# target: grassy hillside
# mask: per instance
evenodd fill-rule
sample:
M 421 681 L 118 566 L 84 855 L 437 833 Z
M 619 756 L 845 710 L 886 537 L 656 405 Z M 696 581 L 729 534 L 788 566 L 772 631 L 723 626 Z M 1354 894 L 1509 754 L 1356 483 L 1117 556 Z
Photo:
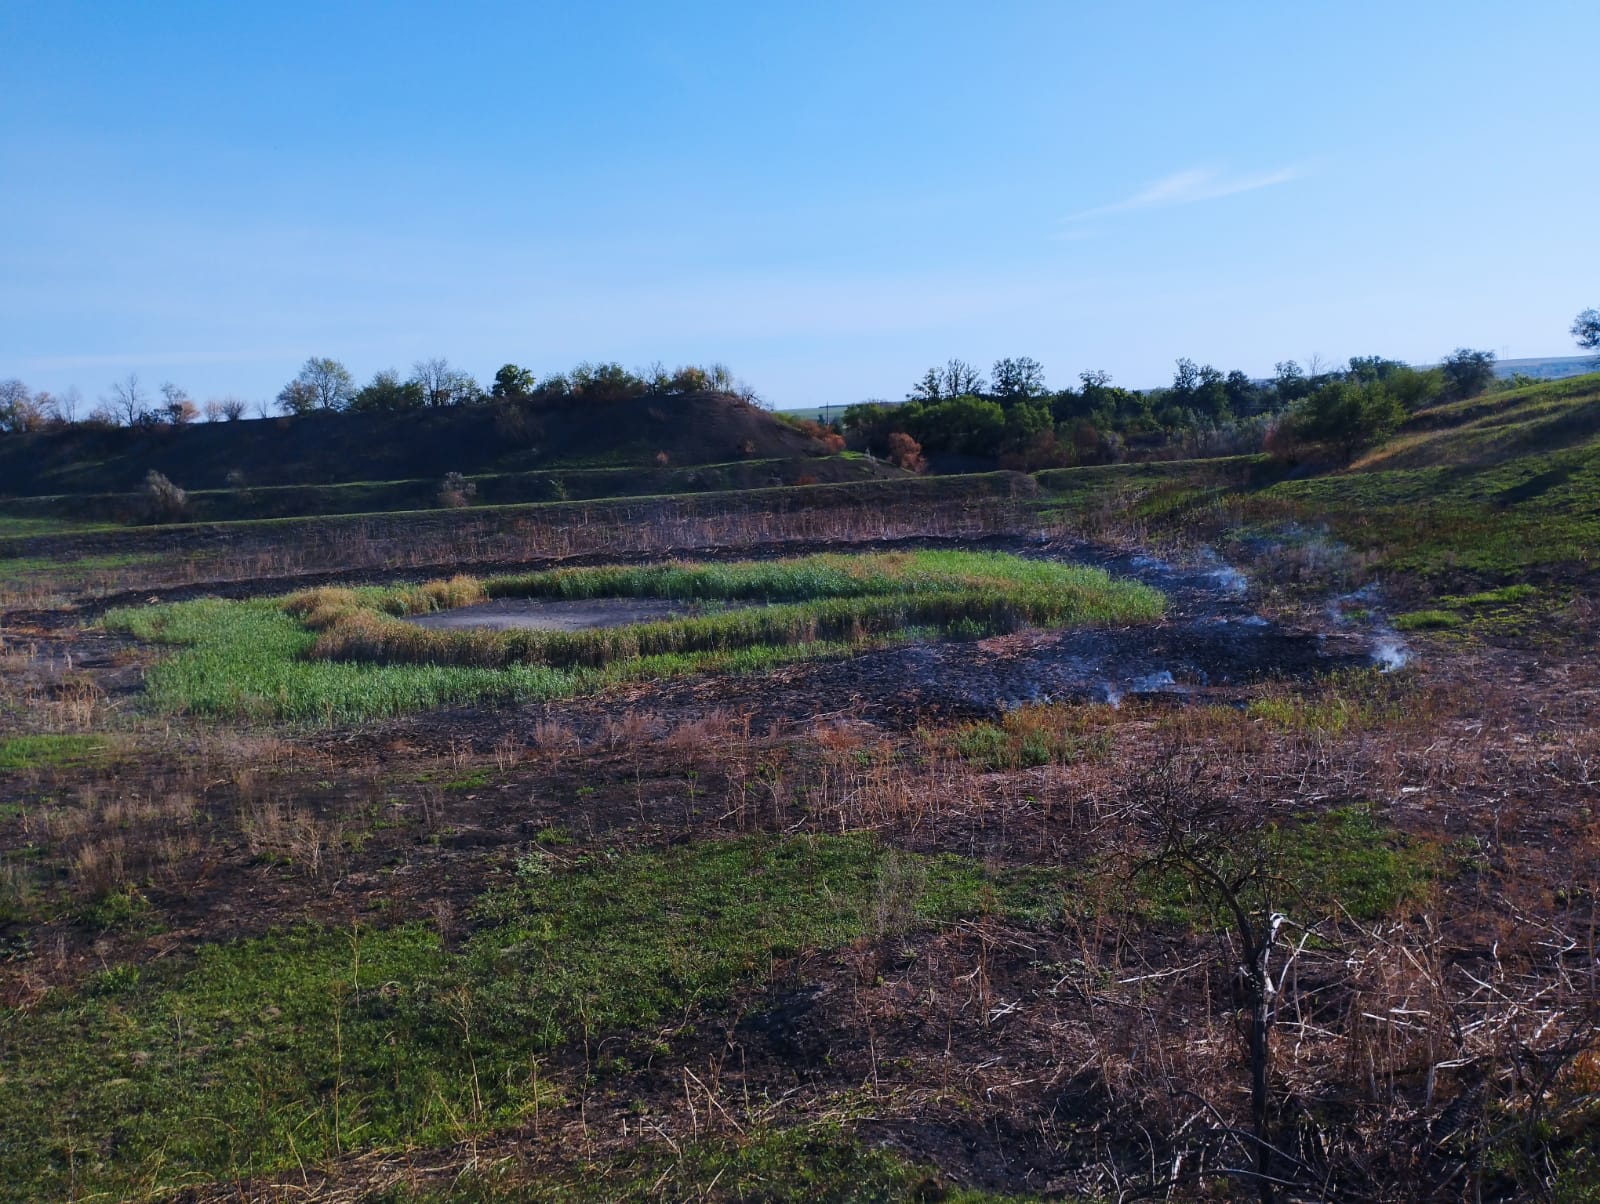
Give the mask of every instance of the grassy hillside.
M 1499 581 L 1593 569 L 1600 546 L 1600 375 L 1588 375 L 1419 411 L 1393 440 L 1340 473 L 1278 483 L 1243 501 L 1245 517 L 1322 523 L 1354 545 L 1377 554 L 1389 569 L 1442 579 L 1463 574 Z
M 1493 585 L 1592 571 L 1600 548 L 1600 373 L 1427 408 L 1413 415 L 1393 438 L 1345 467 L 1297 465 L 1257 456 L 1092 467 L 1038 472 L 1047 514 L 1088 533 L 1138 537 L 1149 530 L 1203 528 L 1208 536 L 1249 545 L 1292 539 L 1343 542 L 1383 569 L 1446 588 L 1479 579 Z
M 816 441 L 762 410 L 723 394 L 702 394 L 683 397 L 645 397 L 606 402 L 522 403 L 421 410 L 392 414 L 331 414 L 173 427 L 93 429 L 84 428 L 0 436 L 0 491 L 11 497 L 136 490 L 149 470 L 158 470 L 188 490 L 229 488 L 231 473 L 250 487 L 335 484 L 358 481 L 437 480 L 449 471 L 471 474 L 587 467 L 652 468 L 806 456 L 822 452 Z

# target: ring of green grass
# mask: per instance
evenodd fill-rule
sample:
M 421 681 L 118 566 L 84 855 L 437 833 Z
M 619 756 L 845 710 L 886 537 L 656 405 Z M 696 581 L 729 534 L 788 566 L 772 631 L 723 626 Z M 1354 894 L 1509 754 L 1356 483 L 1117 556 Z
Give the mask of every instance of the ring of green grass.
M 837 656 L 926 632 L 967 638 L 1032 625 L 1060 627 L 1153 621 L 1163 613 L 1163 595 L 1138 583 L 1111 579 L 1103 570 L 1027 559 L 1000 553 L 921 551 L 875 555 L 824 555 L 777 561 L 575 569 L 483 580 L 461 577 L 424 586 L 312 590 L 282 598 L 235 602 L 215 599 L 112 611 L 105 624 L 147 640 L 181 646 L 179 652 L 151 668 L 146 681 L 149 699 L 158 709 L 232 718 L 347 721 L 475 701 L 556 699 L 621 681 L 653 679 L 709 670 L 751 671 L 798 659 Z M 767 603 L 710 615 L 577 632 L 436 630 L 401 621 L 403 616 L 456 607 L 495 597 L 570 599 L 616 597 Z

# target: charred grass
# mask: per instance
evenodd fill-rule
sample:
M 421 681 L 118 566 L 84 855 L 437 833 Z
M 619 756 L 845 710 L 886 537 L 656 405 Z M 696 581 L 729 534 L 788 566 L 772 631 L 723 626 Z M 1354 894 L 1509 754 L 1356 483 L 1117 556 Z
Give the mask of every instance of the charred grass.
M 1024 707 L 985 719 L 880 728 L 802 694 L 766 732 L 714 678 L 671 695 L 608 664 L 578 667 L 602 693 L 538 692 L 550 665 L 378 665 L 305 659 L 317 641 L 357 611 L 383 619 L 471 602 L 501 587 L 481 580 L 300 597 L 138 609 L 116 623 L 181 646 L 148 680 L 170 709 L 326 720 L 501 697 L 477 683 L 528 673 L 530 704 L 267 737 L 163 718 L 111 724 L 111 678 L 42 640 L 0 746 L 3 924 L 0 1109 L 8 1198 L 356 1199 L 978 1199 L 969 1189 L 1075 1198 L 1253 1196 L 1245 947 L 1213 883 L 1170 855 L 1175 844 L 1228 882 L 1253 923 L 1281 914 L 1270 965 L 1275 989 L 1268 1124 L 1284 1196 L 1350 1200 L 1585 1199 L 1600 1138 L 1600 999 L 1595 988 L 1600 862 L 1600 679 L 1587 649 L 1556 643 L 1535 657 L 1439 628 L 1419 669 L 1260 685 L 1233 700 Z M 695 596 L 726 602 L 856 601 L 873 575 L 821 563 L 801 587 L 778 566 L 674 566 L 518 577 L 522 597 Z M 1467 629 L 1543 629 L 1582 592 L 1571 582 L 1473 581 L 1470 572 L 1424 598 Z M 1225 505 L 1175 480 L 1151 521 Z M 686 654 L 704 665 L 772 666 L 794 648 Z M 783 708 L 781 673 L 760 686 Z
M 705 1197 L 739 1199 L 806 1182 L 849 1198 L 848 1174 L 892 1200 L 946 1181 L 1082 1197 L 1171 1185 L 1179 1195 L 1237 1180 L 1245 1081 L 1234 939 L 1215 899 L 1156 858 L 1163 816 L 1220 837 L 1219 871 L 1263 864 L 1246 905 L 1288 915 L 1272 1084 L 1283 1151 L 1360 1198 L 1438 1197 L 1469 1174 L 1502 1197 L 1584 1165 L 1588 933 L 1600 838 L 1588 816 L 1600 770 L 1582 670 L 1543 685 L 1464 664 L 1458 677 L 1363 673 L 1263 691 L 1252 706 L 1040 706 L 993 723 L 891 733 L 849 720 L 762 735 L 736 713 L 651 714 L 604 703 L 524 717 L 489 747 L 456 744 L 430 760 L 392 748 L 375 764 L 327 739 L 313 758 L 289 744 L 194 749 L 193 777 L 118 791 L 94 784 L 103 762 L 40 764 L 27 771 L 52 801 L 25 820 L 44 861 L 69 867 L 83 842 L 121 836 L 125 862 L 100 899 L 145 900 L 141 914 L 74 921 L 104 952 L 6 1016 L 4 1118 L 17 1199 L 103 1190 L 138 1198 L 186 1187 L 196 1200 L 304 1189 L 333 1198 L 378 1184 L 394 1198 L 570 1198 Z M 165 957 L 132 956 L 119 931 L 148 946 L 185 911 L 155 860 L 129 856 L 189 824 L 218 861 L 217 886 L 238 879 L 241 855 L 287 893 L 242 940 L 221 940 L 214 886 Z M 372 875 L 363 897 L 396 906 L 296 922 L 292 899 L 338 898 Z M 281 782 L 235 781 L 224 807 L 203 786 L 274 757 L 294 763 Z M 335 815 L 307 800 L 328 787 L 371 800 Z M 203 801 L 185 814 L 162 809 L 187 790 Z

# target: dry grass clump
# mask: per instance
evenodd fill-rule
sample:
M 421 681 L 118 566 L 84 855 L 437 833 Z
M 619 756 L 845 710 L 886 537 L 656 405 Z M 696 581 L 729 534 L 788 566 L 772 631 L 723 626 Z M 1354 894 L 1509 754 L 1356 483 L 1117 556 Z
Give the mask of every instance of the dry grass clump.
M 375 591 L 330 586 L 316 587 L 289 595 L 282 602 L 282 610 L 302 621 L 310 630 L 325 631 L 356 615 L 377 614 L 400 617 L 468 606 L 487 600 L 489 595 L 482 580 L 466 575 L 457 575 L 449 579 L 429 581 L 415 586 Z
M 327 630 L 342 619 L 363 609 L 357 592 L 353 589 L 341 587 L 317 587 L 289 595 L 283 602 L 283 609 L 313 630 Z
M 414 587 L 389 593 L 380 605 L 384 611 L 396 615 L 424 614 L 472 605 L 485 601 L 490 595 L 483 581 L 471 576 L 459 574 L 449 579 L 430 581 Z

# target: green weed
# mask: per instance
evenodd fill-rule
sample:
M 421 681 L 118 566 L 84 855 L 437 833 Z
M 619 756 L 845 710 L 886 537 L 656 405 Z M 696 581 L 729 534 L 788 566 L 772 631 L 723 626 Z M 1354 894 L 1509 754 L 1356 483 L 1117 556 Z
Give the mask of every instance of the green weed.
M 0 740 L 0 772 L 46 768 L 69 768 L 84 765 L 102 756 L 108 750 L 109 742 L 104 736 L 85 734 L 42 734 L 14 736 Z

